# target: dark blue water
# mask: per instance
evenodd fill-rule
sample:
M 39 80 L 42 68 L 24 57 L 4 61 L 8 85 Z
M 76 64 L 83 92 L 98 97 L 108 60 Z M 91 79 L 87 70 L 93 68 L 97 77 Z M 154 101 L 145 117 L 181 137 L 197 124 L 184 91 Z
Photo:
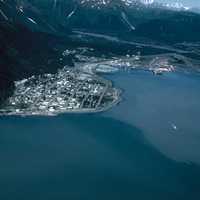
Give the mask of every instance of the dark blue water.
M 199 187 L 200 183 L 200 141 L 198 117 L 200 113 L 199 99 L 200 95 L 200 77 L 195 75 L 169 74 L 162 76 L 155 76 L 145 72 L 136 72 L 134 73 L 125 73 L 108 76 L 118 86 L 125 90 L 124 99 L 118 106 L 104 113 L 98 114 L 66 114 L 54 117 L 0 117 L 0 126 L 0 199 L 7 200 L 28 200 L 81 199 L 163 199 L 198 199 L 200 195 Z

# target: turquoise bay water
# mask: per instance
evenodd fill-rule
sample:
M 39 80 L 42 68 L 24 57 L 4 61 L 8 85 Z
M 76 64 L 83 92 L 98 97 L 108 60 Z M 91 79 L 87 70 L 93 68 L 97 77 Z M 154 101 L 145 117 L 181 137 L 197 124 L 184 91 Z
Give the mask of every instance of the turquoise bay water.
M 108 76 L 116 85 L 124 90 L 124 99 L 118 106 L 104 113 L 90 114 L 66 114 L 54 117 L 23 117 L 13 116 L 0 118 L 0 199 L 12 200 L 25 199 L 33 200 L 76 199 L 110 199 L 181 199 L 200 199 L 199 187 L 200 183 L 200 126 L 199 122 L 200 110 L 200 77 L 195 75 L 185 75 L 176 73 L 154 76 L 145 72 L 134 72 L 132 73 L 120 73 Z
M 170 158 L 179 161 L 200 164 L 200 125 L 199 121 L 200 111 L 200 76 L 196 74 L 171 73 L 167 73 L 162 76 L 154 76 L 147 72 L 138 72 L 134 73 L 126 73 L 111 77 L 118 87 L 124 88 L 124 99 L 118 107 L 116 107 L 105 115 L 109 116 L 135 126 L 143 130 L 146 139 L 156 148 Z

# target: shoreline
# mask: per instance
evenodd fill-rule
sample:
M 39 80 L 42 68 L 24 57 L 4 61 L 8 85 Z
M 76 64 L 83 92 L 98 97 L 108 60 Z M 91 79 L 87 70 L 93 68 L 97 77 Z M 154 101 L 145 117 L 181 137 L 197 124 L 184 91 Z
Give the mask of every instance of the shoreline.
M 114 88 L 115 91 L 115 97 L 113 101 L 104 107 L 95 109 L 91 108 L 75 109 L 68 109 L 61 111 L 49 113 L 47 112 L 42 113 L 38 112 L 32 113 L 31 112 L 26 114 L 22 113 L 10 112 L 12 113 L 4 113 L 7 111 L 3 109 L 0 109 L 0 112 L 5 112 L 1 114 L 0 113 L 0 117 L 5 116 L 19 116 L 23 117 L 36 116 L 57 116 L 63 114 L 82 114 L 97 113 L 104 112 L 112 108 L 120 103 L 122 99 L 121 94 L 122 94 L 122 90 L 119 88 Z M 93 73 L 92 75 L 97 79 L 99 80 L 110 87 L 112 87 L 113 89 L 113 83 L 112 81 Z M 78 71 L 81 71 L 79 68 Z M 76 68 L 75 71 L 77 70 Z

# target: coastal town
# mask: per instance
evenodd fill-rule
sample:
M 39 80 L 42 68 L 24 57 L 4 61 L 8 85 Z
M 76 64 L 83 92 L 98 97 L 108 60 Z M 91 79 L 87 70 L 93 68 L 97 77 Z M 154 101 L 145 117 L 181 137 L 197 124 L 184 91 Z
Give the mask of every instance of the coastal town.
M 3 110 L 0 110 L 0 113 L 3 114 L 36 115 L 53 115 L 61 113 L 70 112 L 97 112 L 101 111 L 106 110 L 111 107 L 119 101 L 120 90 L 112 87 L 112 83 L 111 82 L 93 74 L 90 74 L 70 69 L 64 67 L 55 74 L 46 74 L 38 76 L 33 76 L 27 79 L 22 80 L 15 83 L 16 88 L 14 93 L 8 100 L 5 105 Z

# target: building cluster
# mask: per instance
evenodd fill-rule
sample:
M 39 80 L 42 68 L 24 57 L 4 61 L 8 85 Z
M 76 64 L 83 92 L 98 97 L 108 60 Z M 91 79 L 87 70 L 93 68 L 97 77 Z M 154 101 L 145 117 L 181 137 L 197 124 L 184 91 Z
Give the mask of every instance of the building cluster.
M 46 74 L 39 76 L 34 76 L 24 80 L 16 82 L 16 88 L 14 94 L 10 97 L 3 110 L 0 111 L 2 113 L 12 114 L 31 115 L 35 114 L 38 115 L 42 114 L 47 115 L 56 114 L 64 112 L 94 112 L 104 110 L 109 107 L 114 103 L 118 101 L 119 96 L 119 92 L 117 89 L 113 88 L 111 82 L 103 79 L 97 76 L 81 72 L 77 70 L 71 70 L 64 68 L 58 71 L 58 73 L 54 74 Z

